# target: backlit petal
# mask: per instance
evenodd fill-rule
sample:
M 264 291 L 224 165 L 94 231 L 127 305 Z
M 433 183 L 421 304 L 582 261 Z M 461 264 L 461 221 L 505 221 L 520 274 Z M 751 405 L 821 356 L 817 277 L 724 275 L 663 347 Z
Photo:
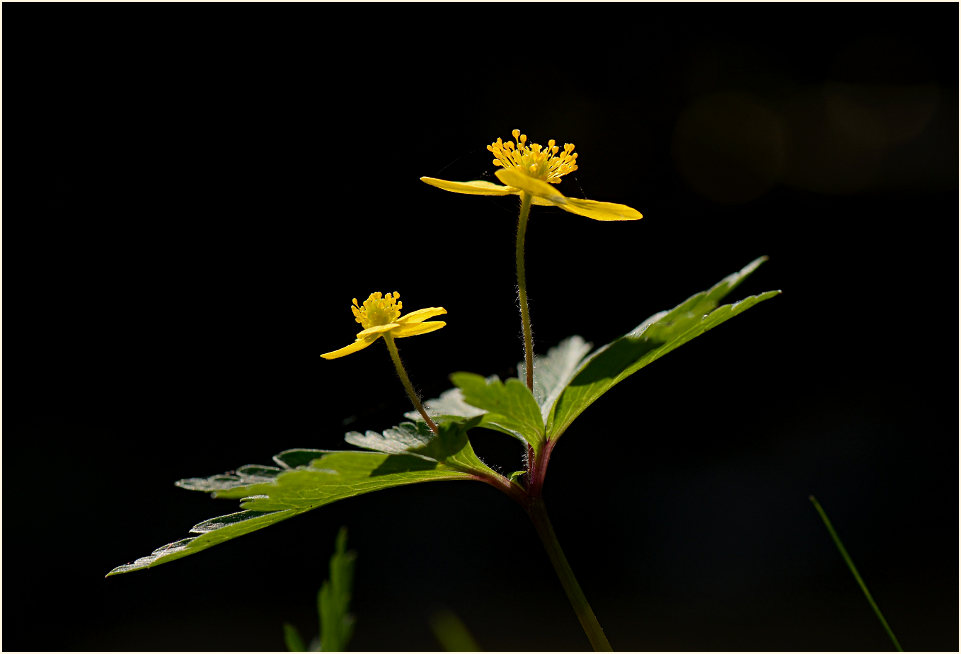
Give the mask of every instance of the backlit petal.
M 400 323 L 394 322 L 383 325 L 377 325 L 361 331 L 357 333 L 357 338 L 359 339 L 378 335 L 384 332 L 390 331 L 399 326 Z
M 403 325 L 406 324 L 419 323 L 429 318 L 448 313 L 441 307 L 431 307 L 414 311 L 398 318 L 396 322 Z
M 365 348 L 378 339 L 376 338 L 372 338 L 370 339 L 359 339 L 353 343 L 343 348 L 320 355 L 323 359 L 333 359 L 342 357 Z
M 479 180 L 464 182 L 456 182 L 426 177 L 420 177 L 421 181 L 444 190 L 457 193 L 476 195 L 488 195 L 501 196 L 516 193 L 516 189 L 498 185 L 487 181 Z
M 548 183 L 530 176 L 513 168 L 503 168 L 494 172 L 500 181 L 509 186 L 526 191 L 536 197 L 546 200 L 557 206 L 562 206 L 568 200 L 555 187 Z
M 391 336 L 395 338 L 400 338 L 423 334 L 431 332 L 446 326 L 446 323 L 441 321 L 430 321 L 425 322 L 403 325 L 392 331 Z
M 634 209 L 625 205 L 613 203 L 571 198 L 567 198 L 566 204 L 558 204 L 559 207 L 569 212 L 584 216 L 598 221 L 618 221 L 637 220 L 643 217 L 641 213 Z

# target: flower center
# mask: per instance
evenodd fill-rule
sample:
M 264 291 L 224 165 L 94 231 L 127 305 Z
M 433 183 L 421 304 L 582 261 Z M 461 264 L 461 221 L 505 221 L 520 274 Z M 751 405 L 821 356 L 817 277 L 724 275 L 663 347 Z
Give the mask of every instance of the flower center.
M 356 320 L 364 329 L 389 324 L 395 321 L 400 315 L 402 308 L 398 292 L 383 294 L 379 292 L 371 293 L 361 307 L 355 297 L 351 308 Z
M 578 155 L 574 152 L 575 144 L 568 143 L 564 145 L 562 151 L 552 138 L 545 147 L 535 143 L 527 144 L 527 136 L 516 129 L 511 132 L 517 143 L 508 140 L 505 144 L 500 138 L 486 148 L 494 155 L 493 165 L 508 168 L 517 168 L 536 178 L 552 183 L 559 183 L 562 176 L 577 170 L 576 160 Z

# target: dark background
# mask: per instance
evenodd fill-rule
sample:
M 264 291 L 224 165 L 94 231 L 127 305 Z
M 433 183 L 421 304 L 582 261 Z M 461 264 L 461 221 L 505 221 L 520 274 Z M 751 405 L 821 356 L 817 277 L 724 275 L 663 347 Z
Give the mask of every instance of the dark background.
M 358 554 L 354 604 L 357 650 L 436 650 L 428 619 L 439 608 L 456 612 L 486 650 L 580 650 L 589 647 L 529 523 L 511 500 L 478 483 L 428 483 L 347 500 L 158 569 L 104 580 L 106 571 L 187 534 L 189 526 L 238 506 L 173 487 L 178 478 L 216 474 L 293 447 L 340 448 L 345 430 L 388 428 L 409 407 L 382 346 L 330 363 L 317 356 L 353 340 L 350 298 L 398 289 L 407 308 L 446 306 L 447 329 L 399 343 L 414 382 L 428 399 L 450 387 L 445 375 L 457 370 L 507 376 L 522 354 L 512 266 L 517 200 L 445 194 L 417 178 L 495 179 L 485 145 L 519 127 L 534 141 L 576 142 L 581 168 L 559 187 L 568 195 L 629 204 L 646 214 L 643 222 L 599 223 L 551 208 L 534 207 L 526 251 L 536 344 L 539 353 L 573 333 L 601 345 L 764 254 L 771 258 L 731 299 L 778 287 L 785 292 L 648 367 L 599 400 L 565 435 L 553 457 L 545 495 L 561 542 L 614 647 L 623 650 L 885 650 L 891 646 L 807 499 L 813 492 L 826 508 L 903 646 L 916 650 L 958 650 L 957 358 L 958 8 L 956 4 L 699 4 L 96 6 L 6 5 L 4 433 L 3 446 L 3 645 L 6 650 L 282 650 L 282 622 L 316 633 L 312 602 L 341 524 Z M 498 433 L 479 432 L 472 438 L 480 455 L 505 473 L 518 468 L 519 445 Z

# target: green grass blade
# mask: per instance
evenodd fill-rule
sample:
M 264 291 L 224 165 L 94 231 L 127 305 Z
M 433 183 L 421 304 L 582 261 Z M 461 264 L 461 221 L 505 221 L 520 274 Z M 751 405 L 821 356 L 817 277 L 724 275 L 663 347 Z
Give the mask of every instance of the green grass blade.
M 826 513 L 815 497 L 811 495 L 809 499 L 815 507 L 837 548 L 873 610 L 878 618 L 897 651 L 902 652 L 904 651 L 892 630 L 856 568 L 853 561 L 844 546 L 840 538 L 834 529 Z

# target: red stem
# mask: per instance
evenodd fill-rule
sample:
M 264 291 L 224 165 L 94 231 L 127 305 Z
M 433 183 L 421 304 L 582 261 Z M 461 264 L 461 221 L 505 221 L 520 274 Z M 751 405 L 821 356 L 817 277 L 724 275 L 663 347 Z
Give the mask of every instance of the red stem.
M 533 470 L 529 462 L 529 472 L 528 495 L 533 499 L 539 499 L 541 496 L 548 463 L 555 443 L 555 441 L 547 440 L 544 443 L 537 457 L 532 457 L 533 463 Z

